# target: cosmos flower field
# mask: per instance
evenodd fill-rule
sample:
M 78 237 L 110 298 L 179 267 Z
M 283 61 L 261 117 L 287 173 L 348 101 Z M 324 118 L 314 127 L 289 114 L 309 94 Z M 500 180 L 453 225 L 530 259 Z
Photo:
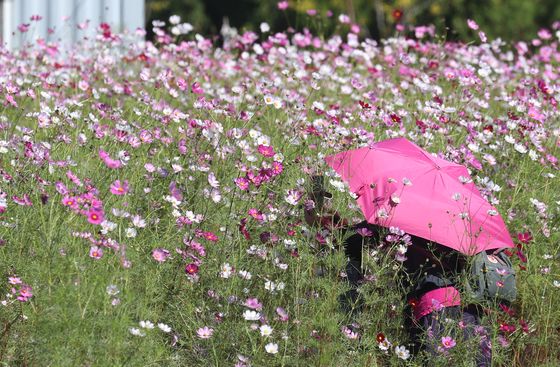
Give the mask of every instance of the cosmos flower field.
M 517 272 L 519 299 L 509 307 L 496 308 L 486 316 L 496 366 L 554 366 L 560 364 L 560 183 L 557 160 L 560 154 L 560 76 L 559 23 L 541 31 L 530 40 L 509 43 L 488 39 L 473 20 L 468 22 L 474 34 L 470 43 L 444 41 L 430 26 L 404 27 L 392 37 L 378 42 L 365 37 L 341 15 L 338 33 L 327 38 L 307 31 L 272 33 L 264 25 L 259 32 L 228 33 L 222 41 L 193 34 L 187 25 L 156 24 L 155 42 L 143 41 L 143 31 L 119 35 L 103 24 L 94 39 L 84 40 L 70 50 L 41 40 L 19 51 L 0 50 L 0 364 L 4 366 L 376 366 L 421 365 L 428 356 L 413 353 L 407 328 L 404 293 L 396 277 L 401 263 L 392 251 L 366 250 L 363 311 L 351 317 L 340 310 L 338 296 L 347 290 L 341 233 L 323 233 L 302 221 L 311 175 L 322 174 L 333 197 L 330 205 L 352 223 L 364 219 L 347 188 L 322 159 L 327 155 L 394 137 L 405 137 L 438 156 L 467 166 L 482 195 L 499 210 L 517 246 L 509 252 Z M 468 366 L 474 342 L 444 337 L 441 355 L 428 357 L 432 366 Z

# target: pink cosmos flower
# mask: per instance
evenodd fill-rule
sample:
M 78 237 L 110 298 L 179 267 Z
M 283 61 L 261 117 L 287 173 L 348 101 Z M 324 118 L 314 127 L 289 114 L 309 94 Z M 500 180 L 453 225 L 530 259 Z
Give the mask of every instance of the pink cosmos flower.
M 18 30 L 22 33 L 24 33 L 28 31 L 30 27 L 30 24 L 22 23 L 21 24 L 17 26 Z
M 183 199 L 183 197 L 181 189 L 177 186 L 175 181 L 172 181 L 169 186 L 169 190 L 172 197 L 178 201 L 182 201 Z
M 286 10 L 288 7 L 289 6 L 288 1 L 281 1 L 277 3 L 277 6 L 279 10 Z
M 441 341 L 443 348 L 448 349 L 449 349 L 453 348 L 456 344 L 455 340 L 451 337 L 447 336 L 443 337 L 442 337 Z
M 165 262 L 170 255 L 169 251 L 165 249 L 161 248 L 156 248 L 158 249 L 154 249 L 152 253 L 152 256 L 156 261 L 161 262 Z
M 496 273 L 499 275 L 504 276 L 508 274 L 508 270 L 506 269 L 498 268 L 500 269 L 496 269 Z
M 272 172 L 274 176 L 276 176 L 283 172 L 283 164 L 280 162 L 274 161 L 272 164 Z
M 259 311 L 261 310 L 263 305 L 259 302 L 257 298 L 249 298 L 245 301 L 244 305 L 249 308 L 252 309 Z
M 89 256 L 94 259 L 98 260 L 99 259 L 103 256 L 103 249 L 97 246 L 92 246 L 90 249 Z
M 94 210 L 89 210 L 91 211 L 87 212 L 88 221 L 89 223 L 97 225 L 102 223 L 104 219 L 104 215 L 102 211 Z
M 349 339 L 357 339 L 359 336 L 359 334 L 351 329 L 345 326 L 342 326 L 341 330 L 345 336 Z
M 112 169 L 116 169 L 120 168 L 123 164 L 119 160 L 115 160 L 110 157 L 109 154 L 101 149 L 99 149 L 98 154 L 99 152 L 99 156 L 103 161 L 107 167 Z
M 196 82 L 194 82 L 191 86 L 191 91 L 196 94 L 200 94 L 204 93 L 204 91 L 201 86 L 200 83 Z
M 538 30 L 538 36 L 542 39 L 547 40 L 551 38 L 552 36 L 551 32 L 547 29 L 543 29 L 545 28 Z
M 528 116 L 540 122 L 544 122 L 546 118 L 544 114 L 542 112 L 535 108 L 531 106 L 528 111 Z
M 16 195 L 12 196 L 12 199 L 16 204 L 24 206 L 31 206 L 33 205 L 28 195 L 26 194 L 24 194 L 22 198 L 21 198 L 17 196 Z
M 263 219 L 263 214 L 259 210 L 255 208 L 252 208 L 248 210 L 248 215 L 249 215 L 258 221 L 262 221 Z
M 186 81 L 182 78 L 178 78 L 176 82 L 177 87 L 181 90 L 184 91 L 187 89 L 188 85 Z
M 122 182 L 120 180 L 116 180 L 111 184 L 110 188 L 110 192 L 115 195 L 120 195 L 118 196 L 124 195 L 128 193 L 129 189 L 128 181 L 126 180 Z
M 242 177 L 240 177 L 235 179 L 235 183 L 237 187 L 241 190 L 246 191 L 249 189 L 249 182 L 246 178 Z
M 78 204 L 75 198 L 73 197 L 66 196 L 62 198 L 62 204 L 65 206 L 67 206 L 73 209 L 77 209 L 78 208 Z
M 279 316 L 279 320 L 283 322 L 287 322 L 289 320 L 289 316 L 287 312 L 281 307 L 277 307 L 276 310 L 277 315 Z
M 16 276 L 13 276 L 8 278 L 9 283 L 13 285 L 21 284 L 22 282 L 20 278 Z
M 11 105 L 15 107 L 19 107 L 18 106 L 17 102 L 12 95 L 6 95 L 5 98 L 7 102 Z
M 202 339 L 208 339 L 212 336 L 214 331 L 213 329 L 206 326 L 202 328 L 199 328 L 197 331 L 197 336 Z
M 468 27 L 473 30 L 478 30 L 479 28 L 478 24 L 473 20 L 472 19 L 468 19 L 467 22 Z
M 195 241 L 191 241 L 190 245 L 190 248 L 198 254 L 198 256 L 204 257 L 206 254 L 205 249 L 203 245 Z
M 18 301 L 23 302 L 27 302 L 33 295 L 31 286 L 25 285 L 19 290 L 19 295 L 17 298 Z

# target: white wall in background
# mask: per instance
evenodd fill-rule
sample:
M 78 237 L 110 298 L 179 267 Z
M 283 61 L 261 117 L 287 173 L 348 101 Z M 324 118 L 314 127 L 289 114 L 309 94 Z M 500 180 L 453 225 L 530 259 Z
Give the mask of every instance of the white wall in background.
M 133 31 L 137 28 L 145 28 L 144 0 L 0 0 L 0 42 L 12 50 L 28 42 L 40 38 L 50 41 L 60 40 L 64 43 L 74 42 L 85 36 L 92 36 L 100 23 L 105 22 L 110 24 L 115 32 L 127 29 Z M 27 33 L 20 33 L 17 26 L 23 23 L 32 25 Z M 77 25 L 86 22 L 90 21 L 87 30 L 78 30 Z M 31 15 L 39 15 L 43 17 L 42 21 L 36 22 L 30 20 Z M 53 29 L 55 33 L 49 34 L 48 29 Z

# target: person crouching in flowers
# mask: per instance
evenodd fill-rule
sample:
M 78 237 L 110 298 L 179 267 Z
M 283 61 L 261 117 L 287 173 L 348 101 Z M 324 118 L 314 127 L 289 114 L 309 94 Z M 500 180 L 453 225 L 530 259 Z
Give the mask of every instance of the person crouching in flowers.
M 479 323 L 478 309 L 471 307 L 462 308 L 459 290 L 455 286 L 459 280 L 459 275 L 466 261 L 460 254 L 445 247 L 416 236 L 407 234 L 397 228 L 385 228 L 363 221 L 350 227 L 336 212 L 325 208 L 325 199 L 333 196 L 323 189 L 323 176 L 312 176 L 313 188 L 304 207 L 305 222 L 311 226 L 319 227 L 317 241 L 323 240 L 321 234 L 330 233 L 334 230 L 352 233 L 342 242 L 347 259 L 346 274 L 350 289 L 339 297 L 341 308 L 346 313 L 353 314 L 361 310 L 361 299 L 358 290 L 364 279 L 362 264 L 362 253 L 364 249 L 377 248 L 384 248 L 392 243 L 402 243 L 397 248 L 395 259 L 402 263 L 402 284 L 405 289 L 412 290 L 406 297 L 411 309 L 408 328 L 412 339 L 416 341 L 415 352 L 425 350 L 430 355 L 445 354 L 455 347 L 455 338 L 460 338 L 452 333 L 448 335 L 445 320 L 450 319 L 463 331 L 463 340 L 469 340 L 476 336 L 480 338 L 480 347 L 475 358 L 477 367 L 491 366 L 491 352 L 487 332 Z

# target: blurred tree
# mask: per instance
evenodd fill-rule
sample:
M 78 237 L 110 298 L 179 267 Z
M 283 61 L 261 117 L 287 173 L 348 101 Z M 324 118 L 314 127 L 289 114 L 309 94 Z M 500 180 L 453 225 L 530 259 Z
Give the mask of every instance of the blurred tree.
M 448 39 L 471 40 L 477 37 L 473 31 L 467 27 L 466 20 L 470 18 L 475 20 L 490 38 L 500 37 L 506 40 L 532 38 L 541 27 L 549 27 L 555 21 L 560 19 L 560 0 L 363 0 L 289 0 L 289 8 L 285 11 L 278 10 L 276 0 L 261 1 L 257 0 L 146 0 L 148 38 L 151 37 L 151 22 L 156 19 L 167 21 L 170 15 L 176 14 L 181 16 L 182 20 L 193 25 L 196 32 L 207 34 L 214 34 L 218 33 L 226 16 L 233 28 L 257 30 L 261 22 L 267 22 L 273 31 L 280 31 L 292 27 L 297 30 L 307 27 L 324 35 L 328 35 L 340 27 L 337 18 L 340 13 L 347 14 L 353 23 L 359 24 L 362 28 L 363 34 L 377 39 L 391 35 L 397 23 L 421 25 L 435 24 L 439 34 L 445 34 Z M 312 16 L 305 13 L 312 8 L 318 13 Z M 328 20 L 329 11 L 333 19 Z

